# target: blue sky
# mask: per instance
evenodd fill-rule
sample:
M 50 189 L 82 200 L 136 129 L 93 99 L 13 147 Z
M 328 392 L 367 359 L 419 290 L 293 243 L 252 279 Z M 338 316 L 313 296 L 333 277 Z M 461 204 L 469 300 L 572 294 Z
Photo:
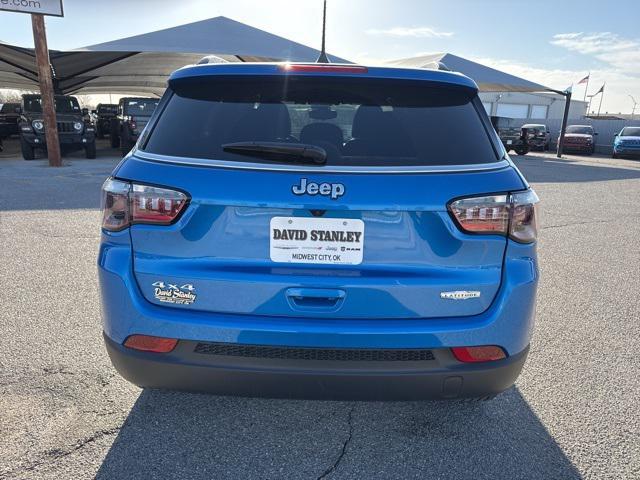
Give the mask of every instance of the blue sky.
M 595 92 L 606 80 L 607 86 L 602 111 L 629 112 L 631 108 L 630 94 L 640 101 L 640 5 L 637 0 L 626 0 L 609 3 L 603 1 L 541 0 L 528 1 L 502 0 L 475 1 L 393 0 L 328 0 L 328 50 L 350 60 L 372 63 L 429 53 L 449 52 L 478 61 L 556 88 L 564 88 L 592 71 L 590 90 Z M 221 15 L 235 19 L 311 46 L 319 45 L 321 0 L 64 0 L 66 18 L 47 18 L 50 49 L 70 49 Z M 26 46 L 32 45 L 29 15 L 0 12 L 0 40 Z M 574 88 L 575 96 L 582 97 L 584 90 L 582 86 Z

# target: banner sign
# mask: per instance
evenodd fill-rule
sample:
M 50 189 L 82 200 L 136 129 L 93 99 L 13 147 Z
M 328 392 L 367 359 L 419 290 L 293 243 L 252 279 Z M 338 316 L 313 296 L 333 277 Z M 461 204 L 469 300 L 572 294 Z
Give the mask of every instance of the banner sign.
M 38 14 L 63 17 L 63 7 L 62 0 L 0 0 L 0 10 L 33 14 Z

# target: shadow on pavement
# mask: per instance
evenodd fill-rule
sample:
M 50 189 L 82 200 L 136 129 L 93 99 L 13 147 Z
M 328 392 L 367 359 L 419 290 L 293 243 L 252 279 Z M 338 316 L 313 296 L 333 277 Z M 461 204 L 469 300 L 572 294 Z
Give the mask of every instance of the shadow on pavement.
M 83 152 L 74 152 L 63 156 L 63 167 L 57 168 L 49 167 L 47 157 L 25 162 L 19 154 L 4 158 L 0 157 L 0 177 L 3 181 L 0 191 L 0 211 L 21 210 L 98 209 L 100 204 L 100 191 L 101 185 L 121 159 L 119 151 L 110 148 L 105 140 L 99 140 L 98 159 L 85 159 Z
M 550 478 L 577 479 L 581 477 L 515 387 L 490 402 L 474 403 L 452 402 L 399 402 L 387 403 L 295 401 L 239 398 L 144 390 L 135 404 L 97 474 L 98 479 L 127 478 L 188 478 L 192 479 L 285 478 L 447 478 Z
M 512 156 L 511 158 L 529 182 L 534 183 L 592 182 L 597 181 L 622 180 L 640 178 L 640 161 L 637 168 L 627 168 L 610 164 L 597 164 L 589 165 L 574 160 L 553 158 L 538 156 Z

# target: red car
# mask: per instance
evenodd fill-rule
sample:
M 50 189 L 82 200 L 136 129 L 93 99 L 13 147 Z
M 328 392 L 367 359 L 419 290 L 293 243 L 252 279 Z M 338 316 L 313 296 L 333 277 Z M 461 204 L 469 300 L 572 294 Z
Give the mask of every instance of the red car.
M 588 125 L 571 125 L 567 127 L 564 139 L 563 151 L 568 153 L 573 152 L 585 153 L 589 155 L 593 154 L 595 151 L 595 138 L 598 134 L 594 130 L 592 126 Z

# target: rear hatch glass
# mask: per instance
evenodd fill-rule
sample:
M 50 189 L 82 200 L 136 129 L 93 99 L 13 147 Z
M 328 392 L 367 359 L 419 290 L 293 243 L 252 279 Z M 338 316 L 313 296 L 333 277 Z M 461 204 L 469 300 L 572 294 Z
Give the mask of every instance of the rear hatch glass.
M 375 79 L 279 76 L 259 78 L 226 77 L 194 82 L 183 81 L 174 87 L 174 91 L 143 150 L 162 155 L 244 162 L 272 163 L 282 161 L 262 155 L 237 154 L 224 146 L 239 142 L 269 142 L 318 146 L 327 152 L 326 165 L 399 166 L 466 165 L 496 161 L 496 153 L 477 110 L 477 102 L 471 100 L 476 93 L 467 89 L 429 86 L 425 82 Z

